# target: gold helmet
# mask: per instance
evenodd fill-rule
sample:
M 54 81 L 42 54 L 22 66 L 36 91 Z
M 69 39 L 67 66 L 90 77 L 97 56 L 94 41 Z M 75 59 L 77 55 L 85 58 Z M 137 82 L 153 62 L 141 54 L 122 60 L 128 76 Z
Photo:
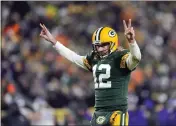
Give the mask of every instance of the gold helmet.
M 118 36 L 114 29 L 113 29 L 109 27 L 102 27 L 98 28 L 93 34 L 92 39 L 93 50 L 97 53 L 98 53 L 95 47 L 97 45 L 106 44 L 104 43 L 109 43 L 110 45 L 109 50 L 109 54 L 115 51 L 118 47 L 119 46 L 118 41 Z

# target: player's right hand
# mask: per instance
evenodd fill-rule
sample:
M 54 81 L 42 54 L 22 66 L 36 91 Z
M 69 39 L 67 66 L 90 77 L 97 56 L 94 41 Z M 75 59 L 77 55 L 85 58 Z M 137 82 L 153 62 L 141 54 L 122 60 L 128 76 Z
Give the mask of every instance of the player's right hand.
M 40 23 L 40 25 L 42 29 L 40 34 L 40 38 L 41 37 L 50 42 L 54 45 L 55 45 L 57 41 L 49 31 L 46 27 L 45 25 Z

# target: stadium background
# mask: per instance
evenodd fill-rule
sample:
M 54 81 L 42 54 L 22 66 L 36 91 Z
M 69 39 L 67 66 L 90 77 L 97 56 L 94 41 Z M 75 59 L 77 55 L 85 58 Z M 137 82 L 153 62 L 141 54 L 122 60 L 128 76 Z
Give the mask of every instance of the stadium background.
M 140 64 L 134 72 L 132 72 L 131 79 L 129 85 L 129 114 L 130 116 L 129 125 L 158 126 L 167 126 L 176 124 L 176 33 L 176 2 L 154 2 L 150 1 L 146 2 L 90 2 L 8 2 L 1 2 L 1 84 L 1 114 L 2 126 L 26 126 L 30 123 L 33 125 L 65 125 L 69 124 L 84 125 L 88 125 L 94 109 L 94 87 L 92 73 L 87 72 L 78 67 L 59 55 L 52 47 L 52 45 L 39 37 L 40 31 L 39 22 L 44 23 L 55 37 L 65 45 L 79 54 L 84 55 L 91 50 L 91 35 L 96 28 L 106 25 L 113 27 L 118 32 L 120 45 L 128 49 L 128 44 L 124 37 L 122 20 L 131 18 L 136 34 L 136 39 L 141 50 L 142 54 L 142 60 Z

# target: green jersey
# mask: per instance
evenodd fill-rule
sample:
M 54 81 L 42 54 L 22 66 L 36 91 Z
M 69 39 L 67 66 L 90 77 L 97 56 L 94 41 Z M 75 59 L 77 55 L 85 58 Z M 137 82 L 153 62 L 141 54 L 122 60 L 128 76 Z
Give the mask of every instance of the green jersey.
M 129 54 L 129 50 L 124 50 L 122 51 L 116 51 L 107 56 L 107 57 L 99 59 L 92 53 L 86 57 L 86 65 L 89 70 L 93 72 L 95 87 L 95 108 L 98 109 L 109 108 L 113 109 L 126 110 L 127 108 L 128 85 L 128 84 L 130 77 L 130 73 L 131 71 L 127 68 L 126 61 L 127 58 Z

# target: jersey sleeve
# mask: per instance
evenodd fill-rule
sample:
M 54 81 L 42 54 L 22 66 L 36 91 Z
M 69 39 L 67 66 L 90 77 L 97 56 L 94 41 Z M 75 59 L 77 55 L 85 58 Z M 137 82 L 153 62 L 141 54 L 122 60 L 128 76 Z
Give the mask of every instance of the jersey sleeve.
M 81 56 L 76 53 L 63 45 L 59 42 L 58 42 L 53 46 L 60 55 L 64 57 L 70 61 L 74 63 L 80 67 L 86 69 L 86 70 L 89 69 L 85 66 L 86 62 L 86 59 L 85 61 L 86 57 L 87 56 Z
M 122 51 L 121 50 L 120 57 L 120 68 L 128 72 L 130 72 L 134 70 L 135 69 L 131 70 L 129 69 L 126 62 L 128 57 L 129 57 L 130 53 L 130 50 L 126 49 Z
M 91 52 L 87 54 L 83 60 L 84 65 L 91 73 L 92 71 L 92 66 L 93 56 L 93 52 Z
M 127 68 L 127 66 L 126 61 L 129 55 L 130 50 L 129 52 L 129 50 L 124 50 L 119 53 L 121 53 L 120 56 L 120 68 Z
M 129 47 L 130 53 L 127 59 L 126 60 L 127 65 L 130 70 L 132 70 L 136 68 L 136 67 L 139 63 L 141 59 L 141 54 L 139 46 L 138 46 L 136 41 L 132 42 L 134 43 L 129 43 Z

